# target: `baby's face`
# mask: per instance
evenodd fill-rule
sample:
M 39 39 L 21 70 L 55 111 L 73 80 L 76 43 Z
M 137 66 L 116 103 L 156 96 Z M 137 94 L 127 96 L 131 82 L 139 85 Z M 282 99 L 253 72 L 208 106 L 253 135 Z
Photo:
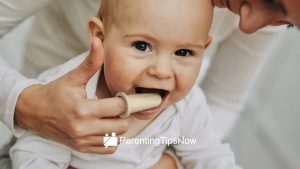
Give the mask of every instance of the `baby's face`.
M 211 16 L 211 4 L 202 1 L 188 0 L 144 0 L 134 1 L 130 5 L 130 10 L 126 10 L 126 14 L 117 21 L 118 23 L 112 25 L 109 30 L 105 30 L 104 41 L 105 60 L 104 61 L 104 72 L 107 86 L 112 96 L 121 91 L 128 94 L 141 93 L 159 93 L 163 99 L 161 105 L 157 108 L 133 114 L 137 119 L 150 119 L 155 117 L 166 107 L 179 101 L 190 91 L 195 82 L 201 66 L 203 51 L 207 42 Z

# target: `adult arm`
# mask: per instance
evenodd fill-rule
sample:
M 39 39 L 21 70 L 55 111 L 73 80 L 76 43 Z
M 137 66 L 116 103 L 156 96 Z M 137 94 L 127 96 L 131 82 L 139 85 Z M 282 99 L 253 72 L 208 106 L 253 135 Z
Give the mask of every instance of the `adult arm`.
M 26 88 L 34 84 L 38 84 L 39 82 L 32 79 L 28 79 L 12 68 L 7 64 L 0 55 L 0 77 L 1 81 L 0 88 L 0 120 L 4 122 L 13 132 L 17 136 L 23 132 L 20 128 L 14 127 L 14 114 L 12 113 L 15 109 L 15 104 L 14 102 L 20 93 L 22 91 Z M 36 12 L 36 11 L 50 2 L 50 0 L 42 0 L 38 1 L 32 0 L 0 0 L 0 9 L 1 13 L 0 20 L 0 36 L 2 36 L 20 23 L 26 18 Z
M 214 125 L 217 131 L 224 136 L 229 134 L 239 116 L 240 111 L 242 110 L 252 85 L 259 74 L 266 59 L 269 53 L 272 49 L 271 48 L 278 38 L 283 28 L 272 28 L 268 27 L 250 35 L 247 35 L 243 33 L 237 28 L 225 39 L 220 43 L 215 55 L 214 56 L 210 67 L 201 86 L 205 93 L 206 94 L 208 103 L 212 111 L 214 121 Z
M 1 81 L 0 86 L 0 120 L 6 124 L 16 136 L 18 136 L 23 132 L 20 128 L 16 127 L 14 127 L 14 119 L 15 101 L 22 90 L 31 85 L 39 83 L 38 81 L 31 79 L 27 79 L 15 70 L 9 67 L 4 60 L 0 57 L 0 77 Z

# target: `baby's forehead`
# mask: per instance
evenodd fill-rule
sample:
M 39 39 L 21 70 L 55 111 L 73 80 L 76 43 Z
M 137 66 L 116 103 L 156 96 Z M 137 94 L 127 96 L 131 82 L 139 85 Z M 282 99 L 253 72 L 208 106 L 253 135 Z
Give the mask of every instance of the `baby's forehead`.
M 102 0 L 101 10 L 100 14 L 106 15 L 107 19 L 113 19 L 115 22 L 127 20 L 133 18 L 139 17 L 139 16 L 148 14 L 153 15 L 162 15 L 162 16 L 168 12 L 172 14 L 175 17 L 181 14 L 186 13 L 199 13 L 202 11 L 206 11 L 209 18 L 209 12 L 212 7 L 211 0 Z M 165 13 L 160 13 L 163 11 Z
M 163 37 L 176 41 L 183 39 L 201 39 L 201 41 L 205 41 L 210 28 L 212 17 L 212 7 L 211 0 L 104 0 L 104 6 L 102 8 L 105 16 L 103 21 L 106 30 L 113 30 L 109 28 L 115 27 L 124 35 L 129 32 L 132 34 L 141 33 L 145 33 L 164 39 Z

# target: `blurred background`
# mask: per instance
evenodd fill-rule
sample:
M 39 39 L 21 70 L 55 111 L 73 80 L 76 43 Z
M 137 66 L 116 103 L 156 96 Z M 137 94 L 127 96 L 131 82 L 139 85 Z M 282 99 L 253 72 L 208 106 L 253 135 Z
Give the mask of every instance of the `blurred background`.
M 275 44 L 268 60 L 252 91 L 245 108 L 242 113 L 241 117 L 232 133 L 228 139 L 232 147 L 235 152 L 238 164 L 247 169 L 298 169 L 300 165 L 300 146 L 298 145 L 300 141 L 300 86 L 300 32 L 295 28 L 286 31 L 279 42 Z M 7 35 L 1 38 L 0 43 L 0 55 L 13 67 L 19 70 L 22 60 L 22 55 L 24 48 L 24 40 L 32 19 L 27 20 Z M 8 130 L 1 129 L 0 134 L 0 148 L 9 141 L 7 135 L 11 135 Z M 1 123 L 1 128 L 5 128 Z
M 245 108 L 242 113 L 239 121 L 229 139 L 236 154 L 238 163 L 245 168 L 266 169 L 298 169 L 300 166 L 300 148 L 299 144 L 300 140 L 300 134 L 299 130 L 300 126 L 300 51 L 300 32 L 295 28 L 286 31 L 278 43 L 274 45 L 271 55 L 268 60 L 252 91 Z

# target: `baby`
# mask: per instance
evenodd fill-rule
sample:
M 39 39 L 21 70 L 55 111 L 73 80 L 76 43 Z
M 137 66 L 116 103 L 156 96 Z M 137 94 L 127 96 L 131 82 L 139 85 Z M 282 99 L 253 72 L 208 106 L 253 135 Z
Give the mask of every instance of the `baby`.
M 228 146 L 221 144 L 220 139 L 214 134 L 211 124 L 210 112 L 208 108 L 202 91 L 194 85 L 200 69 L 204 50 L 209 44 L 211 39 L 208 35 L 212 18 L 212 7 L 211 0 L 102 0 L 101 8 L 98 17 L 91 18 L 89 22 L 89 30 L 91 37 L 102 39 L 104 49 L 104 63 L 101 70 L 91 78 L 86 88 L 88 97 L 92 99 L 113 97 L 121 91 L 127 94 L 146 93 L 159 93 L 162 98 L 161 104 L 155 108 L 131 114 L 128 131 L 122 137 L 129 139 L 149 139 L 166 138 L 159 144 L 147 143 L 133 144 L 128 141 L 121 142 L 115 154 L 103 155 L 90 154 L 77 152 L 64 145 L 45 139 L 33 133 L 28 132 L 18 140 L 10 152 L 13 163 L 13 168 L 32 169 L 64 169 L 70 166 L 80 169 L 100 169 L 135 168 L 140 169 L 149 168 L 157 163 L 168 146 L 172 146 L 181 163 L 185 168 L 217 168 L 240 168 L 235 165 L 234 157 Z M 45 81 L 50 81 L 69 71 L 83 61 L 87 54 L 83 54 L 68 62 L 43 74 L 40 78 Z M 188 144 L 177 140 L 192 139 L 197 140 Z M 175 141 L 166 143 L 166 139 Z

